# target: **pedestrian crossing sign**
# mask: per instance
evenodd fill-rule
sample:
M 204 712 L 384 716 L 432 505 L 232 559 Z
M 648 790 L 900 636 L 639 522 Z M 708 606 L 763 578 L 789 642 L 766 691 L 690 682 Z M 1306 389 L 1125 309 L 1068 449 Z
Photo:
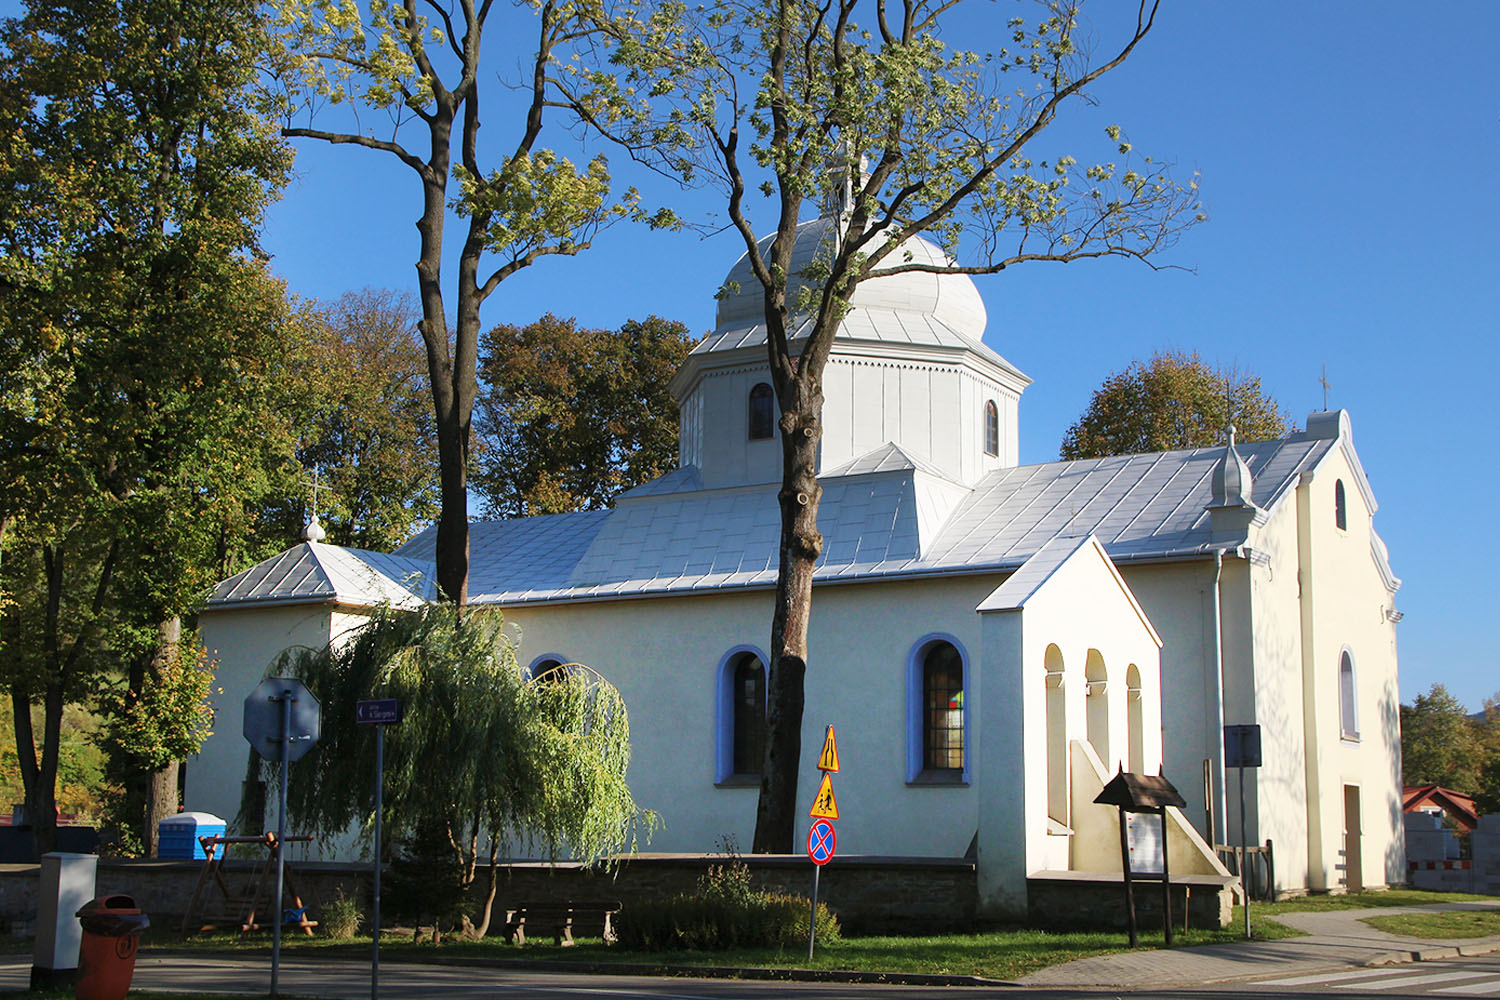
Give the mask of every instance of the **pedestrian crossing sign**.
M 822 772 L 839 772 L 839 764 L 835 738 L 834 727 L 830 724 L 826 730 L 825 737 L 817 766 Z
M 831 775 L 825 772 L 822 777 L 822 781 L 809 815 L 813 818 L 828 819 L 837 819 L 839 815 L 837 805 L 832 786 Z

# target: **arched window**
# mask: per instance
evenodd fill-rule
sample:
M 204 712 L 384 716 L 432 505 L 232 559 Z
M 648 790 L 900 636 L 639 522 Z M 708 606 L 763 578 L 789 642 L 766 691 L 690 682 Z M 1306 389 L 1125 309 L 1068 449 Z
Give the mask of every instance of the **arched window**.
M 1106 666 L 1101 654 L 1095 649 L 1088 649 L 1085 666 L 1086 692 L 1086 736 L 1108 771 L 1115 770 L 1115 761 L 1111 759 L 1109 695 Z
M 766 734 L 766 706 L 767 684 L 766 660 L 759 650 L 748 646 L 737 646 L 724 655 L 719 664 L 717 682 L 715 782 L 722 785 L 756 785 L 761 773 Z
M 556 653 L 549 653 L 538 657 L 532 662 L 528 669 L 529 676 L 534 680 L 545 682 L 554 682 L 566 676 L 565 663 L 566 659 Z
M 1046 741 L 1047 751 L 1047 801 L 1049 818 L 1067 828 L 1069 818 L 1068 743 L 1066 725 L 1066 708 L 1064 698 L 1064 664 L 1060 649 L 1054 644 L 1048 646 L 1045 652 Z
M 956 648 L 946 641 L 931 644 L 923 659 L 923 769 L 929 771 L 962 771 L 964 764 L 964 694 L 962 661 Z
M 1336 527 L 1341 530 L 1347 530 L 1347 510 L 1345 488 L 1342 480 L 1336 480 L 1334 492 L 1335 520 Z
M 744 653 L 737 658 L 733 674 L 733 773 L 739 775 L 760 775 L 762 768 L 766 723 L 766 673 L 764 665 L 754 654 Z
M 1346 740 L 1359 740 L 1356 677 L 1351 653 L 1346 647 L 1341 653 L 1339 663 L 1339 692 L 1341 735 Z
M 985 402 L 984 413 L 984 453 L 991 456 L 998 456 L 999 451 L 998 432 L 998 409 L 996 403 L 992 400 Z
M 757 383 L 750 392 L 748 402 L 748 436 L 750 440 L 761 440 L 773 438 L 775 425 L 775 407 L 772 387 L 766 383 Z
M 918 640 L 907 657 L 907 781 L 919 783 L 962 783 L 968 780 L 966 687 L 968 676 L 967 658 L 953 636 L 933 633 Z
M 1140 774 L 1145 773 L 1143 706 L 1140 672 L 1136 664 L 1129 664 L 1126 674 L 1127 703 L 1128 768 L 1131 773 Z

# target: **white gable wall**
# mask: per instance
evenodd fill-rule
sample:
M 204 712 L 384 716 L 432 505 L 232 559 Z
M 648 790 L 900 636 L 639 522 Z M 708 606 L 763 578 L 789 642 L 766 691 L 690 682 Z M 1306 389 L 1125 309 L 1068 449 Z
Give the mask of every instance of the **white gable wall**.
M 1308 787 L 1317 807 L 1311 812 L 1308 832 L 1314 856 L 1337 862 L 1345 845 L 1345 787 L 1359 789 L 1358 813 L 1348 826 L 1363 865 L 1359 880 L 1368 887 L 1405 880 L 1404 837 L 1402 822 L 1396 628 L 1384 613 L 1394 601 L 1371 554 L 1371 512 L 1342 451 L 1335 451 L 1313 477 L 1307 477 L 1298 489 L 1297 504 L 1302 517 L 1299 551 L 1304 595 L 1302 663 L 1309 739 Z M 1358 740 L 1344 739 L 1340 730 L 1339 660 L 1347 648 L 1354 663 Z M 1309 874 L 1314 888 L 1338 889 L 1345 873 L 1328 864 L 1314 865 Z M 1347 530 L 1335 527 L 1334 494 L 1336 481 L 1343 482 L 1347 508 Z
M 980 800 L 980 906 L 996 914 L 1024 914 L 1026 902 L 1025 877 L 1046 870 L 1107 870 L 1100 856 L 1118 848 L 1117 838 L 1076 842 L 1071 826 L 1049 819 L 1049 745 L 1060 740 L 1064 764 L 1071 772 L 1072 742 L 1089 740 L 1089 698 L 1103 698 L 1107 706 L 1106 751 L 1097 754 L 1108 773 L 1128 765 L 1130 727 L 1127 673 L 1133 664 L 1141 678 L 1142 772 L 1155 774 L 1161 766 L 1160 649 L 1151 628 L 1100 550 L 1091 542 L 1073 553 L 1020 607 L 982 611 L 984 652 L 980 697 L 981 732 L 985 734 L 978 777 L 985 792 Z M 1062 656 L 1065 733 L 1051 732 L 1047 708 L 1047 650 L 1054 645 Z M 1106 686 L 1090 695 L 1086 668 L 1092 654 L 1104 662 Z

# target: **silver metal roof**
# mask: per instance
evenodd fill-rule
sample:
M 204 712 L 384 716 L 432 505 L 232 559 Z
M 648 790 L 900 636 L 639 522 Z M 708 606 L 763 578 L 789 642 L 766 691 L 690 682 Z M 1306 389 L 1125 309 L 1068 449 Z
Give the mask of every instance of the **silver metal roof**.
M 430 563 L 405 558 L 401 556 L 307 541 L 291 548 L 218 584 L 207 601 L 209 609 L 226 605 L 259 604 L 334 603 L 360 607 L 373 607 L 384 604 L 410 608 L 435 597 Z
M 1054 555 L 1093 534 L 1114 562 L 1190 557 L 1226 546 L 1213 540 L 1209 515 L 1212 473 L 1225 452 L 1222 447 L 1020 466 L 991 472 L 971 490 L 948 481 L 893 445 L 885 445 L 820 478 L 823 493 L 818 522 L 825 539 L 815 578 L 827 582 L 1015 569 L 1045 549 Z M 615 598 L 774 585 L 780 532 L 776 484 L 702 490 L 694 469 L 682 469 L 629 493 L 615 509 L 471 524 L 470 597 L 472 602 L 510 604 Z M 307 542 L 217 587 L 209 606 L 269 600 L 337 599 L 369 603 L 378 595 L 393 602 L 429 597 L 435 529 L 430 528 L 387 556 Z M 1237 446 L 1252 475 L 1254 504 L 1272 512 L 1335 447 L 1352 456 L 1347 438 L 1300 433 L 1278 440 Z

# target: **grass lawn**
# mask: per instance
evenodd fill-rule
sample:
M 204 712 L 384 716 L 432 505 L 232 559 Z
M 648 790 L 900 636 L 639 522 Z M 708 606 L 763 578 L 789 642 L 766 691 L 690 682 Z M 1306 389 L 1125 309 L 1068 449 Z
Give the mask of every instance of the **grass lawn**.
M 1053 932 L 1019 928 L 1001 928 L 982 933 L 900 937 L 891 936 L 851 937 L 819 948 L 810 963 L 803 948 L 697 952 L 637 952 L 584 939 L 574 948 L 556 948 L 548 940 L 517 949 L 496 936 L 477 942 L 453 941 L 439 946 L 412 943 L 409 933 L 382 936 L 382 957 L 387 960 L 498 963 L 525 961 L 631 964 L 650 969 L 665 966 L 717 966 L 971 975 L 1010 981 L 1042 968 L 1072 960 L 1129 950 L 1124 932 L 1085 931 Z M 1292 937 L 1301 933 L 1275 921 L 1277 914 L 1313 910 L 1350 909 L 1456 902 L 1490 897 L 1397 890 L 1387 892 L 1300 898 L 1272 904 L 1252 903 L 1252 924 L 1256 940 Z M 151 928 L 143 942 L 143 952 L 170 949 L 226 954 L 270 954 L 269 936 L 242 939 L 234 933 L 183 938 L 162 928 Z M 368 937 L 343 942 L 289 935 L 282 940 L 287 952 L 366 960 L 371 949 Z M 1196 929 L 1176 935 L 1179 946 L 1240 942 L 1244 911 L 1236 907 L 1229 929 L 1222 931 Z M 1163 944 L 1159 927 L 1142 926 L 1141 948 L 1159 948 Z M 1463 918 L 1482 916 L 1498 920 L 1495 929 L 1473 930 L 1472 935 L 1500 933 L 1500 914 L 1451 914 Z M 1438 937 L 1461 936 L 1445 927 L 1431 932 Z M 1409 919 L 1400 915 L 1372 919 Z
M 1258 913 L 1272 917 L 1282 913 L 1379 908 L 1475 901 L 1496 901 L 1496 897 L 1461 893 L 1398 889 L 1336 895 L 1313 895 L 1298 897 L 1275 903 L 1252 902 L 1252 921 Z
M 496 937 L 477 942 L 455 940 L 437 947 L 412 943 L 409 936 L 382 936 L 382 960 L 504 963 L 516 961 L 629 964 L 647 969 L 668 966 L 719 966 L 757 968 L 803 968 L 884 973 L 915 973 L 977 976 L 994 979 L 1013 979 L 1042 968 L 1076 959 L 1129 950 L 1126 933 L 1098 931 L 1053 932 L 1010 927 L 976 934 L 850 937 L 819 948 L 809 963 L 805 948 L 651 952 L 632 951 L 582 938 L 574 948 L 559 948 L 546 941 L 517 948 Z M 222 952 L 267 952 L 269 945 L 264 937 L 243 942 L 235 935 L 204 936 L 182 939 L 160 935 L 145 948 L 176 948 Z M 344 942 L 284 937 L 283 949 L 363 960 L 370 954 L 369 937 Z M 1227 931 L 1195 930 L 1175 936 L 1179 945 L 1194 945 L 1241 940 L 1238 921 Z M 1256 939 L 1293 936 L 1299 933 L 1269 920 L 1255 922 Z M 1159 927 L 1142 927 L 1140 948 L 1158 948 L 1163 945 Z
M 1500 935 L 1500 911 L 1456 911 L 1442 913 L 1385 915 L 1362 918 L 1362 922 L 1387 933 L 1424 938 L 1474 938 Z

